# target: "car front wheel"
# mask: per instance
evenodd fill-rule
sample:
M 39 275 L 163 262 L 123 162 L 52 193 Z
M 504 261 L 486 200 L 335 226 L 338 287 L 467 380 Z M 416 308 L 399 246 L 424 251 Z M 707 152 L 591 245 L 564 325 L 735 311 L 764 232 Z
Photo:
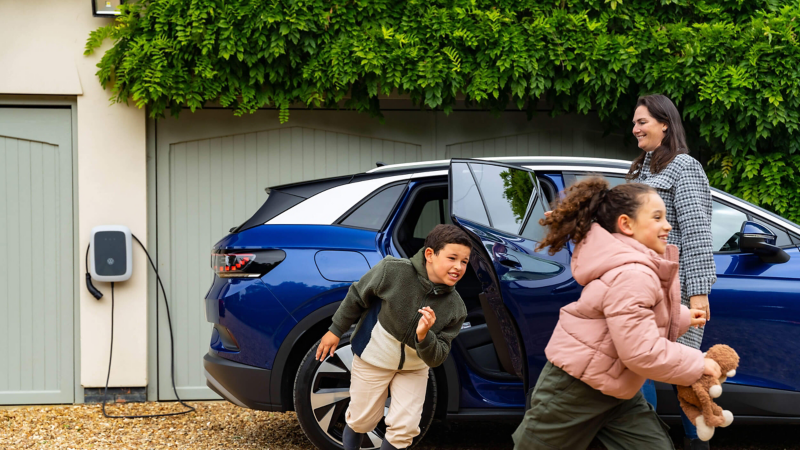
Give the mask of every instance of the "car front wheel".
M 351 332 L 347 332 L 342 337 L 333 357 L 329 357 L 323 362 L 317 361 L 315 357 L 319 340 L 309 349 L 299 367 L 294 384 L 294 403 L 299 423 L 309 440 L 317 447 L 324 450 L 342 450 L 342 435 L 345 425 L 345 414 L 350 401 L 350 380 L 353 357 L 353 352 L 350 343 Z M 414 440 L 412 446 L 418 443 L 428 430 L 433 419 L 436 406 L 437 386 L 433 371 L 429 371 L 428 385 L 420 425 L 420 433 Z M 379 449 L 383 441 L 386 429 L 383 418 L 373 431 L 366 434 L 362 443 L 362 449 Z M 391 391 L 384 410 L 385 416 L 391 402 Z

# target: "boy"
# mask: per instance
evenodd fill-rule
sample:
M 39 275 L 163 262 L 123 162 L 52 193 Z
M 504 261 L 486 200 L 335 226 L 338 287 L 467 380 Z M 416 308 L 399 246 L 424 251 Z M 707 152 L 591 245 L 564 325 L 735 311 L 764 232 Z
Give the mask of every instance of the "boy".
M 321 341 L 316 353 L 317 361 L 333 355 L 341 337 L 358 318 L 359 323 L 351 338 L 354 355 L 351 373 L 350 403 L 347 412 L 343 440 L 345 450 L 360 450 L 363 434 L 373 430 L 382 417 L 389 387 L 393 393 L 390 408 L 385 420 L 387 428 L 381 450 L 395 450 L 408 447 L 420 432 L 419 425 L 426 392 L 429 368 L 441 365 L 449 354 L 452 339 L 457 336 L 466 317 L 466 307 L 454 287 L 465 273 L 471 252 L 471 242 L 466 233 L 454 225 L 438 225 L 429 233 L 421 250 L 409 259 L 385 258 L 350 287 L 349 292 L 333 317 L 333 324 Z

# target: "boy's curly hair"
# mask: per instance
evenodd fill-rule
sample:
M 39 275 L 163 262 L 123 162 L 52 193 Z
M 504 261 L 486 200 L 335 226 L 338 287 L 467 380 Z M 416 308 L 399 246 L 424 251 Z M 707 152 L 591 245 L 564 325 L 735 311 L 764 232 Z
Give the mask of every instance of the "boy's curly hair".
M 622 184 L 610 189 L 608 181 L 599 175 L 576 183 L 565 190 L 565 197 L 560 199 L 550 215 L 539 221 L 541 225 L 549 228 L 549 232 L 536 248 L 537 252 L 549 246 L 548 254 L 553 255 L 562 249 L 570 240 L 577 245 L 586 235 L 595 221 L 611 233 L 617 232 L 616 225 L 618 217 L 624 214 L 634 218 L 643 200 L 643 195 L 656 192 L 652 187 L 639 183 Z

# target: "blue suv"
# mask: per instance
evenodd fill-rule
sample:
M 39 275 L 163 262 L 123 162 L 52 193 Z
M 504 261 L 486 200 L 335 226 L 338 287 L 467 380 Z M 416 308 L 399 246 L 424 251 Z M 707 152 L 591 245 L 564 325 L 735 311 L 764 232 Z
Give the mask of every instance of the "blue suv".
M 511 157 L 503 158 L 439 161 L 383 166 L 361 174 L 273 187 L 266 202 L 251 218 L 214 246 L 211 260 L 216 277 L 205 299 L 207 320 L 213 324 L 210 348 L 203 360 L 208 387 L 240 407 L 272 411 L 296 411 L 299 422 L 311 442 L 321 449 L 340 449 L 353 355 L 346 333 L 333 357 L 321 363 L 313 358 L 318 343 L 350 285 L 385 256 L 408 257 L 422 247 L 425 236 L 438 223 L 452 223 L 466 230 L 475 243 L 470 268 L 457 286 L 469 314 L 445 364 L 431 370 L 418 443 L 434 418 L 451 419 L 522 418 L 529 392 L 546 360 L 544 350 L 557 321 L 560 308 L 578 298 L 582 288 L 570 275 L 571 246 L 552 256 L 533 249 L 546 231 L 537 223 L 561 190 L 578 180 L 599 173 L 615 184 L 624 183 L 629 161 L 556 157 Z M 728 194 L 713 189 L 713 238 L 718 279 L 710 296 L 712 319 L 705 332 L 704 349 L 719 342 L 733 346 L 742 357 L 737 376 L 728 381 L 720 403 L 741 421 L 800 422 L 800 257 L 800 226 Z M 678 415 L 677 401 L 667 385 L 659 386 L 659 411 L 666 419 Z M 380 448 L 385 427 L 382 422 L 363 442 L 362 448 Z

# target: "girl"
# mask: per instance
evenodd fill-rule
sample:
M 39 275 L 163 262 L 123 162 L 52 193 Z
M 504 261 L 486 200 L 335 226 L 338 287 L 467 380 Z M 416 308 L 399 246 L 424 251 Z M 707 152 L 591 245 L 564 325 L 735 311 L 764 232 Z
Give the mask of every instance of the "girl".
M 571 264 L 573 277 L 585 287 L 579 300 L 562 308 L 559 321 L 545 351 L 548 360 L 533 390 L 530 408 L 513 436 L 517 449 L 585 449 L 596 435 L 608 449 L 674 449 L 662 422 L 640 392 L 646 378 L 684 386 L 694 383 L 705 373 L 717 377 L 721 370 L 715 361 L 705 358 L 699 350 L 674 342 L 691 327 L 705 324 L 705 311 L 690 310 L 681 304 L 676 246 L 666 244 L 672 226 L 667 222 L 665 205 L 656 191 L 645 184 L 627 183 L 609 190 L 608 182 L 598 177 L 580 182 L 567 189 L 566 196 L 550 215 L 539 222 L 550 230 L 536 250 L 548 247 L 551 254 L 558 252 L 571 240 L 576 245 Z

